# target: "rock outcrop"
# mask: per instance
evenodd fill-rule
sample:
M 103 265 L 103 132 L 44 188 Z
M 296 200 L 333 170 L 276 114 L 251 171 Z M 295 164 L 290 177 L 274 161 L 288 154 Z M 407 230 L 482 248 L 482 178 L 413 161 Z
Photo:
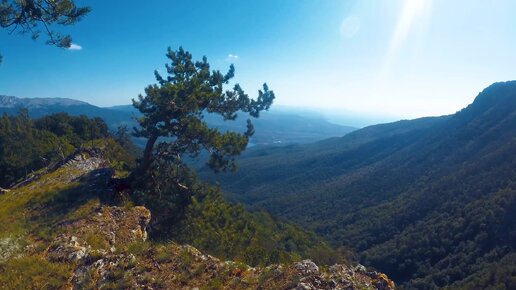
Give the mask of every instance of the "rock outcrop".
M 144 207 L 138 206 L 128 209 L 123 209 L 119 207 L 111 207 L 103 206 L 93 215 L 85 219 L 67 222 L 62 222 L 62 229 L 65 233 L 58 235 L 51 245 L 47 252 L 47 256 L 50 260 L 57 261 L 72 262 L 81 260 L 86 257 L 92 252 L 96 254 L 102 254 L 116 251 L 116 245 L 122 245 L 137 241 L 146 241 L 147 237 L 147 233 L 146 228 L 150 221 L 150 212 Z
M 144 207 L 121 208 L 103 206 L 97 210 L 95 214 L 86 218 L 62 223 L 63 233 L 57 236 L 46 251 L 46 258 L 51 262 L 61 262 L 75 265 L 70 277 L 70 289 L 97 289 L 114 285 L 122 285 L 129 289 L 199 289 L 203 287 L 218 289 L 293 289 L 297 290 L 336 289 L 394 289 L 394 283 L 381 273 L 367 271 L 364 266 L 335 265 L 323 270 L 312 261 L 305 260 L 289 265 L 271 265 L 267 267 L 252 267 L 238 262 L 224 261 L 203 253 L 190 245 L 178 245 L 174 243 L 156 244 L 146 241 L 147 235 L 146 228 L 150 220 L 150 212 Z
M 368 272 L 364 266 L 360 265 L 354 267 L 338 264 L 331 266 L 325 273 L 321 272 L 316 264 L 309 260 L 304 260 L 293 265 L 293 269 L 295 270 L 295 275 L 301 277 L 298 284 L 295 289 L 302 290 L 331 289 L 386 289 L 394 289 L 394 284 L 385 274 L 374 272 Z

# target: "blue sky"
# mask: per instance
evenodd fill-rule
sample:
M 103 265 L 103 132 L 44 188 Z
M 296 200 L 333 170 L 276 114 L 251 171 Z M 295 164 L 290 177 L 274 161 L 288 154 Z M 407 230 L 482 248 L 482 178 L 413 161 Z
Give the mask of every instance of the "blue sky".
M 409 118 L 453 113 L 470 103 L 480 90 L 494 82 L 515 79 L 516 57 L 516 1 L 448 0 L 335 1 L 308 0 L 212 1 L 200 0 L 178 1 L 155 0 L 151 1 L 95 1 L 77 1 L 94 9 L 82 22 L 60 31 L 71 32 L 76 50 L 65 50 L 46 46 L 43 39 L 32 41 L 29 36 L 10 35 L 5 31 L 0 31 L 0 52 L 5 57 L 0 69 L 0 94 L 28 97 L 67 97 L 86 101 L 101 106 L 127 104 L 141 92 L 145 86 L 154 82 L 153 71 L 157 69 L 163 71 L 166 48 L 183 46 L 197 58 L 206 55 L 214 68 L 224 70 L 233 62 L 236 67 L 236 80 L 253 96 L 264 81 L 276 92 L 276 104 L 354 114 L 370 114 L 400 118 Z

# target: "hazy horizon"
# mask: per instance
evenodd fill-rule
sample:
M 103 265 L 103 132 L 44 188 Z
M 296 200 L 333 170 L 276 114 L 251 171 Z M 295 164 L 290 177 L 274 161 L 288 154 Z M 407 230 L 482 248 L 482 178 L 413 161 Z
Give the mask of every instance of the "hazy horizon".
M 269 113 L 278 114 L 284 114 L 322 119 L 330 123 L 337 124 L 337 125 L 361 128 L 373 125 L 398 121 L 407 119 L 400 116 L 391 115 L 369 114 L 340 109 L 325 109 L 306 107 L 283 105 L 273 105 L 268 111 Z M 75 99 L 63 97 L 55 98 L 56 99 L 67 99 L 75 101 L 84 102 L 100 108 L 115 109 L 118 107 L 133 106 L 130 103 L 118 104 L 111 106 L 102 106 L 79 99 Z M 0 93 L 0 96 L 14 97 L 24 99 L 55 99 L 53 98 L 43 98 L 5 95 Z M 437 117 L 435 116 L 420 116 L 423 117 Z
M 225 71 L 232 62 L 236 68 L 236 79 L 251 96 L 255 96 L 262 83 L 266 81 L 276 94 L 275 106 L 286 106 L 367 116 L 381 116 L 391 120 L 451 114 L 470 104 L 478 93 L 493 82 L 514 79 L 516 41 L 511 37 L 516 31 L 516 21 L 511 12 L 516 10 L 516 2 L 503 0 L 486 4 L 482 1 L 409 0 L 383 1 L 245 1 L 187 1 L 125 2 L 124 15 L 116 12 L 121 8 L 113 2 L 95 0 L 77 2 L 91 7 L 92 11 L 83 21 L 62 31 L 72 33 L 74 43 L 68 51 L 45 45 L 43 40 L 32 41 L 29 37 L 9 35 L 8 31 L 0 31 L 1 52 L 5 58 L 0 66 L 0 94 L 28 97 L 59 97 L 77 99 L 102 107 L 131 103 L 146 86 L 155 82 L 153 70 L 164 71 L 166 48 L 182 46 L 193 53 L 195 60 L 206 55 L 213 68 Z

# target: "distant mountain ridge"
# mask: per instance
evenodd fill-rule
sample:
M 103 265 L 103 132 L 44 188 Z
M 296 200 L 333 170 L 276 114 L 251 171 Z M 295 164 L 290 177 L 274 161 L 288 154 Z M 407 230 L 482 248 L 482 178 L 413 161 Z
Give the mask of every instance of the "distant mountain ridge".
M 261 114 L 260 118 L 253 121 L 256 133 L 251 140 L 251 144 L 276 144 L 309 143 L 332 137 L 342 136 L 356 129 L 352 127 L 337 125 L 318 117 L 279 113 L 266 112 Z M 105 120 L 110 128 L 114 129 L 121 125 L 126 125 L 131 128 L 138 125 L 133 119 L 141 114 L 131 105 L 125 105 L 103 108 L 92 105 L 85 102 L 62 98 L 20 98 L 9 96 L 0 96 L 0 113 L 16 114 L 20 108 L 27 108 L 31 117 L 35 118 L 54 113 L 63 112 L 73 115 L 85 115 L 89 117 L 99 117 Z M 206 115 L 205 119 L 209 125 L 224 130 L 234 130 L 242 132 L 246 131 L 246 116 L 242 115 L 234 122 L 225 122 L 216 115 Z
M 131 119 L 132 115 L 127 113 L 112 110 L 95 106 L 85 102 L 66 98 L 21 98 L 10 96 L 0 96 L 0 114 L 4 113 L 11 114 L 16 114 L 20 108 L 24 108 L 28 109 L 29 114 L 32 118 L 36 118 L 54 113 L 64 112 L 73 115 L 85 115 L 89 117 L 99 117 L 105 120 L 109 127 L 113 129 L 121 125 L 129 125 L 135 122 Z
M 238 162 L 240 170 L 233 176 L 200 173 L 206 179 L 218 182 L 231 198 L 255 207 L 262 207 L 281 217 L 313 230 L 329 239 L 335 245 L 349 246 L 359 253 L 361 261 L 385 272 L 405 289 L 435 289 L 449 286 L 453 289 L 516 289 L 516 81 L 493 84 L 481 92 L 472 104 L 453 115 L 396 122 L 372 126 L 352 132 L 343 137 L 325 140 L 312 144 L 281 147 L 256 147 L 246 152 Z
M 60 106 L 74 106 L 89 105 L 88 103 L 76 100 L 65 98 L 20 98 L 12 96 L 8 96 L 0 95 L 0 107 L 5 108 L 11 108 L 24 107 L 30 109 L 39 108 L 47 106 L 59 105 Z

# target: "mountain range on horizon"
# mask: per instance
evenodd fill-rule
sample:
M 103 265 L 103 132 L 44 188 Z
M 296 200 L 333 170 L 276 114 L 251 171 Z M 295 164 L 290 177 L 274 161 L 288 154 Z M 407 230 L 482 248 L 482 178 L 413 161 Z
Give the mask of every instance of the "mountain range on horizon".
M 513 290 L 516 285 L 516 127 L 516 80 L 491 85 L 480 93 L 472 104 L 453 115 L 401 121 L 367 127 L 338 138 L 332 138 L 314 143 L 285 146 L 258 146 L 250 149 L 238 159 L 239 169 L 235 174 L 213 174 L 203 170 L 199 175 L 206 180 L 219 184 L 230 200 L 244 203 L 250 208 L 267 210 L 274 215 L 313 231 L 324 237 L 336 247 L 349 247 L 357 253 L 357 259 L 386 273 L 404 289 L 433 289 L 451 286 L 455 289 L 485 289 L 499 285 Z
M 301 115 L 284 110 L 279 112 L 265 112 L 257 119 L 253 120 L 256 132 L 251 140 L 251 144 L 278 144 L 309 143 L 332 137 L 342 136 L 356 129 L 355 127 L 339 125 L 327 121 L 321 116 L 313 114 Z M 83 115 L 90 117 L 101 117 L 111 129 L 115 129 L 119 126 L 124 125 L 130 128 L 137 126 L 135 119 L 141 115 L 132 105 L 124 105 L 109 107 L 98 107 L 82 101 L 64 98 L 21 98 L 0 95 L 0 113 L 16 114 L 20 108 L 27 108 L 30 116 L 36 118 L 55 113 L 64 112 L 74 116 Z M 245 131 L 246 126 L 245 115 L 234 122 L 226 122 L 217 116 L 206 114 L 205 119 L 209 125 L 225 130 Z M 136 144 L 141 144 L 140 140 L 135 140 Z

